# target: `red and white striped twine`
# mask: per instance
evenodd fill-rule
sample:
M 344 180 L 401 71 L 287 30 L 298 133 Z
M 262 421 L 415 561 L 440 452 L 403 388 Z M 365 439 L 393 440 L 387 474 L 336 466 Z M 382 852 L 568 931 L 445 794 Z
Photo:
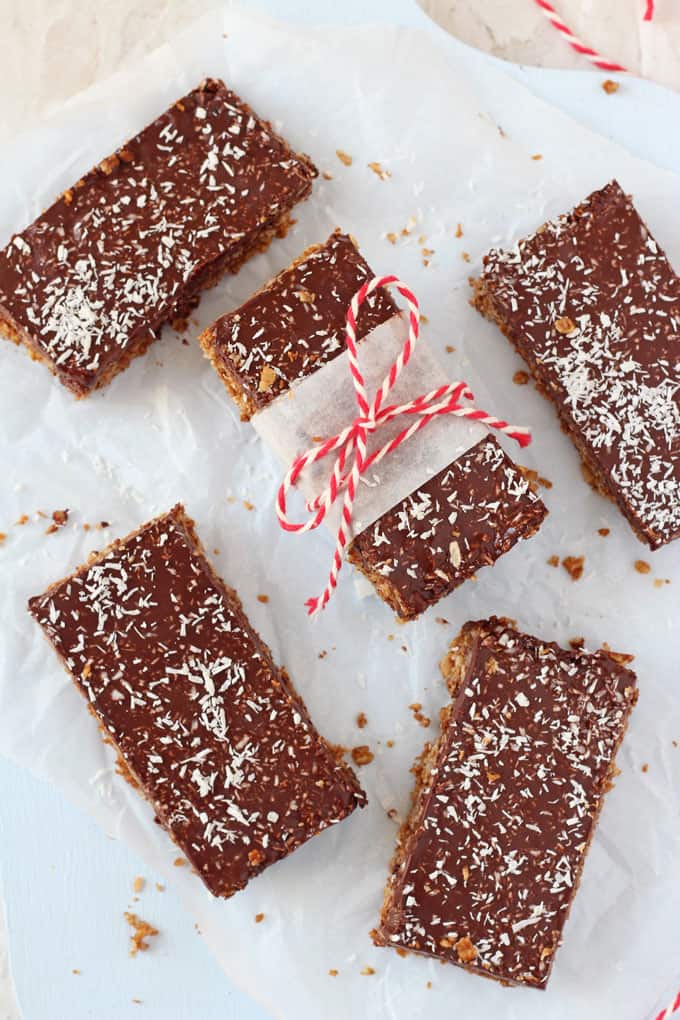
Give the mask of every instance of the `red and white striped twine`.
M 461 406 L 460 399 L 472 400 L 473 395 L 465 383 L 458 381 L 443 385 L 402 405 L 382 406 L 401 372 L 408 363 L 419 337 L 419 308 L 417 298 L 396 276 L 389 275 L 368 280 L 354 296 L 347 311 L 345 341 L 359 415 L 341 431 L 297 457 L 287 473 L 278 491 L 276 506 L 279 523 L 285 531 L 302 533 L 318 528 L 342 491 L 344 492 L 341 520 L 327 586 L 321 596 L 308 599 L 305 604 L 310 615 L 314 616 L 326 606 L 336 586 L 345 547 L 351 533 L 352 513 L 360 478 L 367 469 L 390 453 L 439 415 L 447 414 L 474 419 L 509 436 L 524 447 L 532 441 L 528 429 L 511 425 L 470 405 Z M 393 285 L 408 305 L 408 335 L 403 347 L 373 399 L 370 403 L 357 356 L 356 324 L 359 309 L 368 296 L 379 287 Z M 286 497 L 305 467 L 337 451 L 328 483 L 320 494 L 306 503 L 307 511 L 312 515 L 306 523 L 293 523 L 287 518 Z M 375 452 L 367 457 L 367 437 L 388 422 L 403 415 L 415 417 L 413 422 Z M 351 459 L 351 468 L 345 472 L 345 466 Z
M 672 1015 L 680 1010 L 680 991 L 678 993 L 668 1006 L 661 1010 L 655 1018 L 655 1020 L 670 1020 Z
M 589 59 L 593 65 L 602 70 L 613 72 L 626 73 L 627 69 L 620 64 L 606 60 L 595 50 L 588 46 L 575 36 L 558 14 L 553 5 L 545 0 L 535 0 L 535 2 L 543 12 L 555 29 L 560 32 L 568 43 L 575 51 Z M 645 0 L 645 9 L 643 17 L 643 21 L 652 21 L 654 14 L 654 0 Z

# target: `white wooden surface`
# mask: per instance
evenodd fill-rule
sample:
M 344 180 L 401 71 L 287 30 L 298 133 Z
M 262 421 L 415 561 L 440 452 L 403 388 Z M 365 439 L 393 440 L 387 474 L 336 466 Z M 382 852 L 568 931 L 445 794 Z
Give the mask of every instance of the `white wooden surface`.
M 178 1020 L 264 1020 L 263 1012 L 227 981 L 206 950 L 192 920 L 182 912 L 170 889 L 158 893 L 153 876 L 122 846 L 110 840 L 50 788 L 0 758 L 0 852 L 13 976 L 25 1020 L 131 1020 L 138 1017 Z M 630 81 L 613 100 L 593 86 L 598 76 L 560 72 L 534 72 L 508 68 L 542 97 L 654 161 L 673 169 L 680 168 L 680 135 L 667 130 L 668 123 L 677 123 L 679 98 L 654 87 Z M 369 7 L 358 0 L 343 0 L 342 20 L 347 23 L 384 19 L 427 26 L 427 19 L 410 0 L 375 0 Z M 121 914 L 133 901 L 132 883 L 137 874 L 145 875 L 147 885 L 134 909 L 162 930 L 151 951 L 131 960 L 127 952 L 128 929 Z M 331 22 L 339 18 L 338 5 L 331 0 L 261 0 L 252 6 L 289 19 Z M 145 16 L 142 3 L 137 26 L 144 37 L 131 38 L 131 47 L 141 53 L 167 35 L 167 10 L 159 33 Z M 103 71 L 112 70 L 126 49 L 115 37 L 94 57 Z M 444 37 L 457 59 L 465 62 L 473 75 L 485 58 Z M 29 12 L 38 14 L 43 1 L 29 0 L 20 6 L 11 0 L 19 25 Z M 50 93 L 47 85 L 38 105 L 26 105 L 17 121 L 27 124 Z M 190 0 L 191 14 L 214 5 L 208 0 Z M 60 44 L 66 49 L 78 40 L 77 30 L 69 42 L 65 26 Z M 0 1020 L 13 1016 L 0 995 Z M 487 96 L 489 109 L 498 109 L 503 97 Z M 11 81 L 4 88 L 21 89 L 21 79 Z M 79 6 L 57 0 L 63 8 Z M 3 0 L 0 13 L 7 13 L 7 3 Z M 3 957 L 0 951 L 0 989 Z

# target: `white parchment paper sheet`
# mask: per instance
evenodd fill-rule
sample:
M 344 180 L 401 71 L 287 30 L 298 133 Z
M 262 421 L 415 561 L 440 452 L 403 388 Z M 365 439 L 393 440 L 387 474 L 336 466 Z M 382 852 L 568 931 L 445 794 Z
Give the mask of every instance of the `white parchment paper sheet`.
M 347 355 L 343 353 L 278 397 L 250 420 L 256 431 L 276 454 L 285 471 L 297 456 L 312 447 L 319 437 L 325 438 L 340 433 L 359 413 Z M 435 419 L 362 475 L 355 500 L 352 523 L 355 536 L 485 437 L 488 430 L 477 422 L 452 415 L 445 415 Z M 359 362 L 370 403 L 401 351 L 408 334 L 407 318 L 403 312 L 375 328 L 359 343 Z M 420 338 L 408 363 L 383 403 L 383 407 L 404 404 L 451 381 L 428 343 Z M 298 487 L 308 499 L 318 495 L 326 488 L 336 453 L 307 466 L 300 477 Z M 368 437 L 367 447 L 369 455 L 390 441 L 414 422 L 415 418 L 399 416 Z M 341 518 L 343 498 L 342 494 L 324 518 L 324 523 L 335 535 Z M 347 461 L 346 473 L 351 470 L 352 458 Z
M 490 244 L 507 243 L 617 175 L 680 268 L 680 181 L 581 129 L 491 66 L 479 88 L 503 92 L 506 102 L 501 134 L 476 97 L 476 83 L 462 78 L 429 37 L 405 29 L 294 30 L 230 10 L 202 22 L 135 68 L 79 97 L 3 153 L 0 169 L 0 239 L 25 224 L 66 185 L 205 74 L 220 75 L 334 178 L 320 181 L 289 236 L 206 296 L 185 343 L 170 332 L 104 391 L 79 404 L 21 351 L 5 345 L 0 353 L 0 461 L 2 530 L 9 534 L 0 552 L 0 749 L 61 788 L 112 833 L 123 838 L 177 888 L 227 974 L 281 1018 L 499 1018 L 506 1020 L 642 1019 L 676 974 L 680 899 L 680 748 L 680 691 L 678 633 L 678 547 L 648 554 L 613 508 L 582 483 L 576 455 L 545 400 L 510 380 L 521 364 L 497 331 L 469 309 L 467 279 Z M 250 426 L 242 424 L 219 379 L 203 357 L 193 336 L 222 311 L 234 307 L 311 243 L 322 241 L 337 224 L 354 234 L 376 272 L 395 272 L 415 290 L 428 317 L 427 335 L 454 377 L 467 377 L 480 404 L 534 428 L 534 445 L 521 457 L 555 483 L 545 497 L 552 514 L 536 538 L 514 550 L 415 624 L 399 628 L 381 601 L 358 602 L 348 577 L 316 626 L 308 624 L 302 603 L 324 580 L 332 539 L 320 531 L 300 539 L 279 532 L 272 506 L 281 471 Z M 184 499 L 221 574 L 239 590 L 250 617 L 297 683 L 319 728 L 334 742 L 371 745 L 376 761 L 361 771 L 371 805 L 271 869 L 229 903 L 212 901 L 194 876 L 171 865 L 177 851 L 153 821 L 150 809 L 113 773 L 111 755 L 52 652 L 25 611 L 26 599 L 82 562 L 90 551 L 179 500 Z M 576 635 L 634 653 L 642 692 L 619 762 L 622 772 L 606 804 L 548 992 L 509 990 L 454 969 L 372 948 L 366 932 L 375 924 L 396 829 L 385 810 L 408 810 L 412 761 L 427 736 L 406 707 L 416 700 L 433 719 L 446 698 L 437 663 L 462 622 L 495 612 L 513 616 L 530 631 L 564 640 Z M 68 527 L 48 537 L 42 519 L 15 528 L 20 514 L 66 507 L 72 511 Z M 586 554 L 586 572 L 578 583 L 545 562 L 550 555 Z M 394 247 L 383 234 L 401 229 L 413 215 L 418 225 Z M 378 160 L 393 176 L 382 181 L 366 166 Z M 649 576 L 633 570 L 638 557 L 653 563 Z M 104 519 L 112 525 L 102 533 L 81 528 Z M 336 159 L 338 147 L 354 156 L 351 168 Z M 367 729 L 354 726 L 358 711 L 368 714 Z M 423 266 L 420 244 L 435 251 Z M 654 588 L 653 578 L 671 578 L 672 584 Z

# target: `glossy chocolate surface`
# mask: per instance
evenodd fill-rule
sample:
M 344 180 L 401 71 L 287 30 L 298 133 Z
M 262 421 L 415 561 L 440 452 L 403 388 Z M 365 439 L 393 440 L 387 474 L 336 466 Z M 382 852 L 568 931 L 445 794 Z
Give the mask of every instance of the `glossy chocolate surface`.
M 400 860 L 391 881 L 377 942 L 436 956 L 506 982 L 545 987 L 605 793 L 609 787 L 614 758 L 637 695 L 635 675 L 606 652 L 569 651 L 517 631 L 509 621 L 493 619 L 466 624 L 443 667 L 452 689 L 453 703 L 446 712 L 434 760 L 415 803 L 408 833 L 404 834 Z
M 220 81 L 209 80 L 180 100 L 75 185 L 0 252 L 0 319 L 51 365 L 61 380 L 80 395 L 92 389 L 108 368 L 167 321 L 185 315 L 218 262 L 222 270 L 236 267 L 257 245 L 258 238 L 278 224 L 289 208 L 309 193 L 316 170 L 305 156 L 299 156 Z
M 216 577 L 196 542 L 191 523 L 179 506 L 107 550 L 98 559 L 30 601 L 30 611 L 42 627 L 169 833 L 214 895 L 227 897 L 245 885 L 251 877 L 366 802 L 352 771 L 339 762 L 314 727 L 285 674 L 273 664 L 270 652 L 247 621 L 237 597 Z
M 654 548 L 680 535 L 680 392 L 678 371 L 680 348 L 680 280 L 628 198 L 615 181 L 590 196 L 570 214 L 548 224 L 509 251 L 492 251 L 485 259 L 482 283 L 492 300 L 495 316 L 525 359 L 545 393 L 555 402 L 562 420 L 586 456 L 589 467 L 617 502 L 639 535 Z
M 349 303 L 360 286 L 374 275 L 349 236 L 337 231 L 323 244 L 311 249 L 234 312 L 221 317 L 210 329 L 210 338 L 202 342 L 211 344 L 212 354 L 233 371 L 253 410 L 262 408 L 297 381 L 304 378 L 344 351 L 345 318 Z M 389 319 L 398 310 L 389 293 L 381 290 L 370 296 L 363 305 L 357 325 L 357 335 L 360 340 L 377 326 Z

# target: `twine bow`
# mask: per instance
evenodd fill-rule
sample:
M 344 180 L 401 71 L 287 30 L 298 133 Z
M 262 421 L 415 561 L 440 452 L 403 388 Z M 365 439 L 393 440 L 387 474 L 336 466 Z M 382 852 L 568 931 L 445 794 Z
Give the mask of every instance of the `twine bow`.
M 410 359 L 419 337 L 419 308 L 417 298 L 396 276 L 390 275 L 367 280 L 354 296 L 347 311 L 345 341 L 358 410 L 358 416 L 341 431 L 301 454 L 293 462 L 278 491 L 276 506 L 280 526 L 286 531 L 301 533 L 316 529 L 343 491 L 344 497 L 335 550 L 326 588 L 320 596 L 308 599 L 305 604 L 310 615 L 314 616 L 326 606 L 337 584 L 344 550 L 351 532 L 353 509 L 360 478 L 367 469 L 381 460 L 439 415 L 450 414 L 479 421 L 507 435 L 524 447 L 532 441 L 528 429 L 514 426 L 470 405 L 461 405 L 460 400 L 473 400 L 473 395 L 465 382 L 457 381 L 443 385 L 404 404 L 383 406 L 396 381 Z M 369 401 L 357 355 L 356 324 L 360 306 L 378 287 L 393 285 L 408 305 L 408 335 L 403 347 L 373 398 Z M 305 504 L 310 517 L 305 523 L 292 523 L 287 516 L 286 497 L 306 467 L 336 451 L 336 456 L 328 482 L 321 493 Z M 400 416 L 415 419 L 375 452 L 367 456 L 367 439 L 384 425 Z

